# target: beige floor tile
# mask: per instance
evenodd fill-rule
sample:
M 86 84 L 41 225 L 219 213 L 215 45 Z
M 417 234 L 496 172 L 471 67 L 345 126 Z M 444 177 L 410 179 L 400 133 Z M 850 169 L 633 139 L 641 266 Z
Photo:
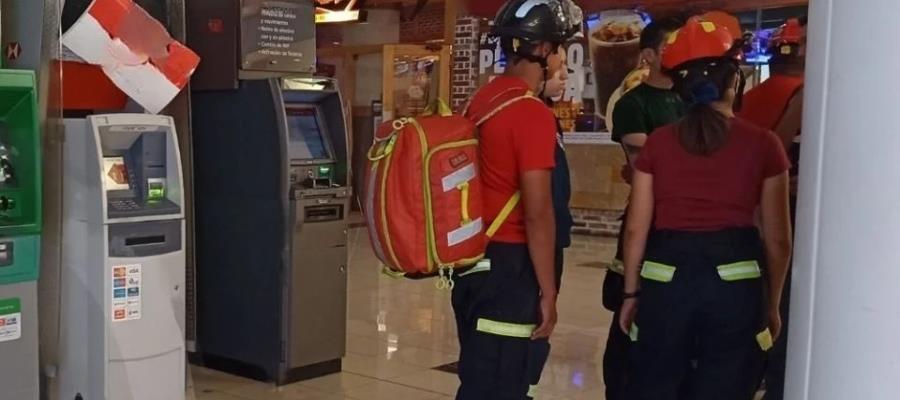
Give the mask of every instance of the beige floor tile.
M 296 384 L 277 387 L 272 384 L 260 383 L 253 383 L 253 384 L 242 386 L 227 390 L 226 393 L 250 399 L 269 400 L 323 400 L 331 395 L 328 393 Z
M 374 384 L 364 386 L 350 390 L 344 393 L 348 397 L 359 400 L 432 400 L 442 396 L 442 394 L 423 390 L 383 381 Z
M 198 395 L 208 391 L 219 391 L 223 392 L 233 388 L 251 384 L 256 381 L 230 375 L 222 372 L 197 366 L 191 366 L 190 368 L 193 387 Z
M 459 381 L 457 375 L 435 370 L 427 370 L 413 374 L 390 379 L 391 382 L 422 389 L 443 394 L 447 396 L 454 396 L 459 386 Z
M 379 358 L 349 354 L 344 358 L 343 367 L 344 371 L 378 379 L 386 379 L 416 373 L 428 368 L 415 366 L 392 360 L 387 360 Z
M 298 383 L 300 385 L 328 393 L 342 393 L 348 390 L 376 383 L 377 379 L 365 376 L 347 372 L 342 372 L 338 374 L 334 374 L 323 377 Z
M 242 397 L 222 392 L 216 391 L 209 391 L 205 392 L 197 392 L 194 397 L 198 400 L 249 400 L 249 399 Z M 265 400 L 263 399 L 257 399 L 260 400 Z M 256 398 L 252 400 L 257 400 Z

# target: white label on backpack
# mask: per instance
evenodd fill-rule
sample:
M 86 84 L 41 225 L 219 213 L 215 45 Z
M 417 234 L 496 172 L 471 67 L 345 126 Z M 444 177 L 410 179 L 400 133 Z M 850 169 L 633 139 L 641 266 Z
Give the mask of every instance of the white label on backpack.
M 444 192 L 448 192 L 452 190 L 457 189 L 459 185 L 470 181 L 475 178 L 477 173 L 476 170 L 475 165 L 471 163 L 466 166 L 441 179 Z
M 448 246 L 452 247 L 472 238 L 481 233 L 483 226 L 483 222 L 481 218 L 479 218 L 455 230 L 448 233 L 447 236 Z

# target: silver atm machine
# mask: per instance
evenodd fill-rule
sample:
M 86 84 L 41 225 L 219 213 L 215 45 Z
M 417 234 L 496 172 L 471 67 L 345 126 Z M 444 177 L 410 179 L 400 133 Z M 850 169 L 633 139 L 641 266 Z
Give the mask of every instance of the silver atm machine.
M 59 400 L 176 400 L 184 398 L 185 372 L 184 312 L 185 306 L 185 241 L 182 196 L 182 173 L 174 123 L 170 117 L 139 114 L 113 114 L 66 120 L 63 259 L 59 393 Z

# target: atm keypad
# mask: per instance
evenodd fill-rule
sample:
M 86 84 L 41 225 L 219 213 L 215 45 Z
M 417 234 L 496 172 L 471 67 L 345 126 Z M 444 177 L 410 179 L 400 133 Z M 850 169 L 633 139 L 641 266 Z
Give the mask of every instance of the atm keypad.
M 132 200 L 113 200 L 109 202 L 115 210 L 120 211 L 133 211 L 141 209 L 141 208 L 137 203 Z

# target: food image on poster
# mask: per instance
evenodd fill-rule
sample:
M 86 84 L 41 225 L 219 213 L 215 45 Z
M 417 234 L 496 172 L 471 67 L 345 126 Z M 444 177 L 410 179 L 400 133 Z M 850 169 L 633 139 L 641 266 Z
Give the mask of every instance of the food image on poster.
M 640 34 L 646 24 L 641 14 L 631 10 L 613 10 L 600 13 L 599 20 L 590 30 L 588 35 L 591 55 L 593 63 L 596 92 L 596 108 L 599 115 L 605 117 L 608 112 L 608 103 L 610 98 L 628 74 L 639 65 L 640 45 Z
M 137 320 L 141 319 L 141 301 L 142 267 L 139 263 L 129 265 L 119 265 L 112 268 L 113 285 L 112 294 L 112 318 L 113 322 L 119 322 Z
M 130 188 L 128 171 L 123 157 L 103 157 L 103 183 L 105 190 L 109 191 L 118 190 L 129 190 Z

